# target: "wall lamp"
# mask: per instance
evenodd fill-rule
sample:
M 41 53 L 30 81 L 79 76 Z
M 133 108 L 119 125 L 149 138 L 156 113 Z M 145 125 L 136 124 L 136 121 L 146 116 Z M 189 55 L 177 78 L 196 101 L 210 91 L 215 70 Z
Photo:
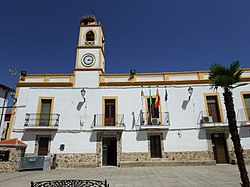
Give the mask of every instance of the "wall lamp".
M 188 89 L 189 96 L 188 100 L 190 100 L 193 93 L 193 88 L 190 86 Z
M 85 91 L 84 87 L 81 91 L 81 95 L 83 99 L 84 104 L 86 100 L 85 96 L 86 94 L 86 89 Z

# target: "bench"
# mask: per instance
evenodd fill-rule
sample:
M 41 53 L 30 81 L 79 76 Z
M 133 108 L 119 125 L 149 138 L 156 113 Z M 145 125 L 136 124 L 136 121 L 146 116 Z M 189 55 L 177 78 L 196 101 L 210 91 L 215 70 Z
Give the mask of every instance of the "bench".
M 103 180 L 53 180 L 49 181 L 43 181 L 35 182 L 31 181 L 31 187 L 65 187 L 109 187 L 109 183 L 108 185 L 107 180 L 101 181 Z

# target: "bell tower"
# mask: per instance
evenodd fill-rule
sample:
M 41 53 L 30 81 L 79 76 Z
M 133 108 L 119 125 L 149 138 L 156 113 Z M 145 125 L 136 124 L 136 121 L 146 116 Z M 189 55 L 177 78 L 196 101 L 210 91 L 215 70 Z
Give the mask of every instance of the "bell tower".
M 98 79 L 98 85 L 99 83 L 99 74 L 105 73 L 105 67 L 104 38 L 104 33 L 101 24 L 97 22 L 95 16 L 89 15 L 91 16 L 85 16 L 81 18 L 80 23 L 80 27 L 78 43 L 76 55 L 75 76 L 76 74 L 76 86 L 90 86 L 91 80 L 86 81 L 83 80 L 87 78 L 93 80 Z M 93 85 L 97 86 L 97 82 L 94 80 Z

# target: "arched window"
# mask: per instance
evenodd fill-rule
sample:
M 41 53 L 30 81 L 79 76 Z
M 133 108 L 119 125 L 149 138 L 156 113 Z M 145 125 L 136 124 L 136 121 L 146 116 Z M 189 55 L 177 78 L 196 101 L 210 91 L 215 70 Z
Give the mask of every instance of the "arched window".
M 86 41 L 94 41 L 95 39 L 95 35 L 93 31 L 91 30 L 87 32 L 86 35 Z

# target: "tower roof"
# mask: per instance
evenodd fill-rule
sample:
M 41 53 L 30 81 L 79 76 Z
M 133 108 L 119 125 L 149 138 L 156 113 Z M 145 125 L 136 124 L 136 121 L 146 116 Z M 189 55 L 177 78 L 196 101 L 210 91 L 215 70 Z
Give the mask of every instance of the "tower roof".
M 96 23 L 96 19 L 94 15 L 85 15 L 87 16 L 83 16 L 80 20 L 80 24 L 84 25 L 88 25 L 91 24 Z

